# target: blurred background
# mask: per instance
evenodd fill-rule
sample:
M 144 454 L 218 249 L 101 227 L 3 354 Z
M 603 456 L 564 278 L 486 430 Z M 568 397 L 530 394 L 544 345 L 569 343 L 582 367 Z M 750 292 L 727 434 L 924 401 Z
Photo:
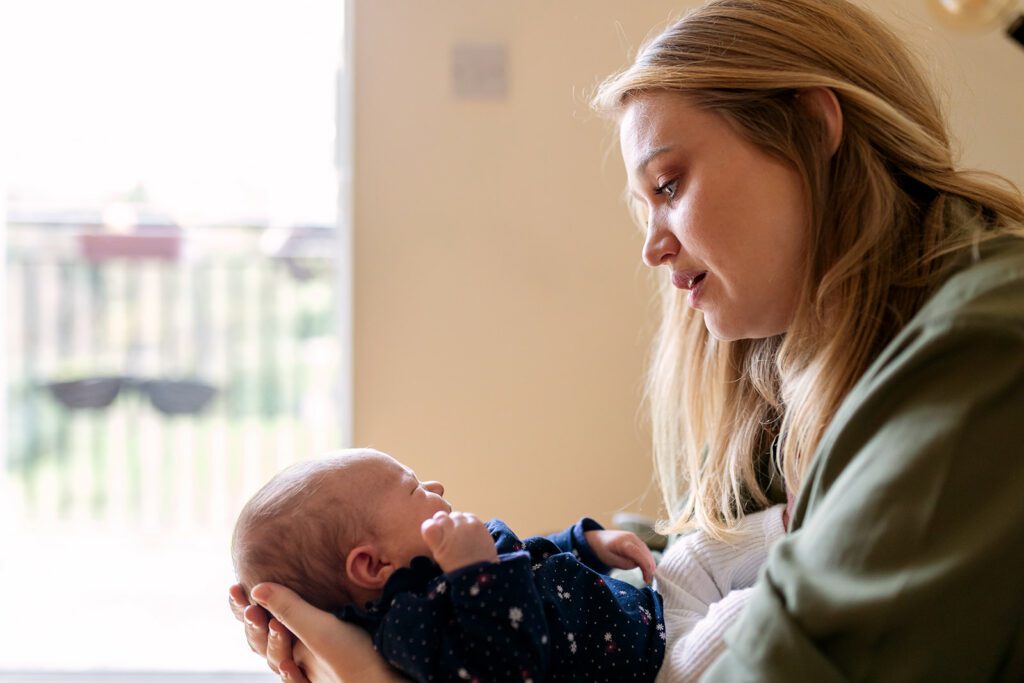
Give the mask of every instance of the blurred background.
M 39 0 L 3 4 L 0 16 L 4 93 L 0 210 L 3 220 L 3 436 L 0 457 L 0 680 L 274 680 L 247 648 L 225 604 L 233 576 L 227 547 L 234 518 L 247 497 L 283 465 L 351 445 L 378 447 L 446 485 L 456 507 L 503 518 L 524 535 L 555 530 L 586 514 L 608 523 L 619 510 L 659 515 L 641 405 L 644 360 L 655 317 L 653 281 L 639 263 L 641 241 L 621 201 L 624 182 L 614 130 L 590 113 L 587 98 L 603 77 L 626 64 L 644 38 L 697 2 L 613 0 L 347 0 Z M 946 100 L 964 165 L 993 170 L 1024 186 L 1024 50 L 993 26 L 957 34 L 920 0 L 866 1 L 916 46 Z

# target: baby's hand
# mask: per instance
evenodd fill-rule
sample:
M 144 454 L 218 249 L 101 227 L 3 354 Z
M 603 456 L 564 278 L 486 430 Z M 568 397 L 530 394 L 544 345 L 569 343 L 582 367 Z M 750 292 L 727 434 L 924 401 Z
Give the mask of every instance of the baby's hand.
M 631 532 L 618 530 L 592 530 L 584 533 L 587 541 L 598 558 L 605 564 L 611 567 L 621 569 L 632 569 L 640 566 L 645 583 L 650 583 L 653 579 L 655 571 L 655 563 L 652 553 L 645 543 L 635 534 Z
M 498 556 L 494 542 L 484 523 L 470 513 L 439 511 L 430 519 L 424 521 L 421 526 L 421 534 L 436 561 L 446 573 L 479 562 L 498 562 Z

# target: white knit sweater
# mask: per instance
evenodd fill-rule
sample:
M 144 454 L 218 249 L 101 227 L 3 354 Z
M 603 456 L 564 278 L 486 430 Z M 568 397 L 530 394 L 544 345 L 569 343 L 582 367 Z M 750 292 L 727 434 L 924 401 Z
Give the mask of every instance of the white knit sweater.
M 737 525 L 737 541 L 730 543 L 714 540 L 699 532 L 684 535 L 669 547 L 658 566 L 655 587 L 663 597 L 667 641 L 665 658 L 656 683 L 683 683 L 697 680 L 724 649 L 723 636 L 745 605 L 770 548 L 785 532 L 782 518 L 785 505 L 778 505 L 764 511 L 745 516 Z

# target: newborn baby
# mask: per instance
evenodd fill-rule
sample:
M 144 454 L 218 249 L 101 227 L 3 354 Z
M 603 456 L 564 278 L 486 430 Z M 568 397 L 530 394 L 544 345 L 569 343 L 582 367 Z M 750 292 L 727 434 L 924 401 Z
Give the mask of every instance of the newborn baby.
M 287 585 L 311 603 L 369 631 L 378 651 L 395 667 L 416 680 L 539 681 L 653 681 L 664 656 L 665 632 L 660 598 L 650 587 L 638 588 L 605 576 L 610 568 L 640 568 L 648 582 L 654 574 L 654 560 L 646 546 L 631 532 L 605 530 L 588 517 L 555 536 L 520 539 L 498 519 L 483 523 L 470 514 L 453 512 L 439 481 L 420 482 L 411 470 L 383 452 L 358 449 L 286 468 L 254 495 L 239 515 L 231 546 L 237 578 L 246 591 L 262 581 Z

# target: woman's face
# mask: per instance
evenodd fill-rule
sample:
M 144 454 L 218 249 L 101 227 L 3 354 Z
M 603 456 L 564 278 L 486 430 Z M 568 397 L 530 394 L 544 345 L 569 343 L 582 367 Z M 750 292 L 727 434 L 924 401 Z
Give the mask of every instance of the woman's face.
M 801 285 L 807 220 L 801 179 L 796 170 L 742 138 L 720 115 L 695 107 L 681 94 L 659 91 L 633 97 L 625 108 L 620 125 L 620 140 L 631 193 L 647 207 L 648 221 L 642 259 L 651 267 L 664 266 L 673 286 L 689 291 L 688 304 L 702 312 L 709 334 L 720 340 L 763 338 L 785 333 L 794 315 Z

